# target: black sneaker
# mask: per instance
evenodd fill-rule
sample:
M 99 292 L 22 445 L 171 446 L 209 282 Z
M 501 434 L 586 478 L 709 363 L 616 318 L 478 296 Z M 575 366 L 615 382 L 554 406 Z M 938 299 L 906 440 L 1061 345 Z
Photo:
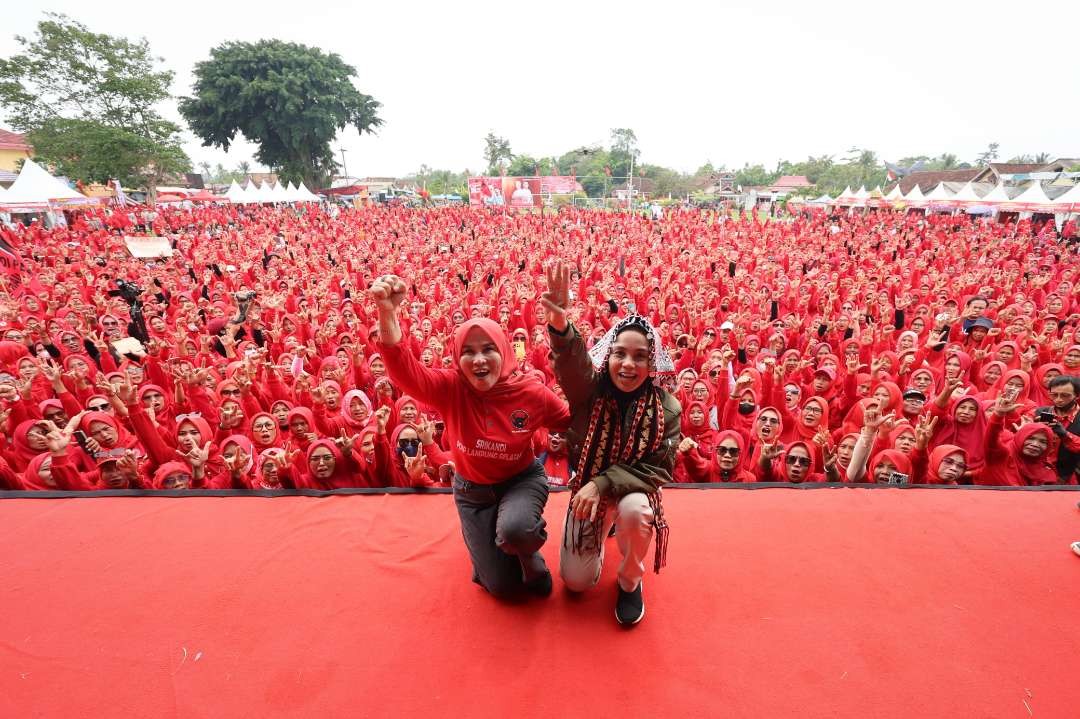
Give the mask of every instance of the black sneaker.
M 635 625 L 643 619 L 645 612 L 640 581 L 638 586 L 635 590 L 628 592 L 623 590 L 617 584 L 618 594 L 616 605 L 616 617 L 619 624 L 627 626 Z
M 535 596 L 542 597 L 547 597 L 551 595 L 553 588 L 553 582 L 551 572 L 547 571 L 542 574 L 524 583 L 524 587 L 527 592 Z
M 547 597 L 551 595 L 553 587 L 552 576 L 541 553 L 537 552 L 532 555 L 523 559 L 519 558 L 522 566 L 524 589 L 530 594 L 540 597 Z

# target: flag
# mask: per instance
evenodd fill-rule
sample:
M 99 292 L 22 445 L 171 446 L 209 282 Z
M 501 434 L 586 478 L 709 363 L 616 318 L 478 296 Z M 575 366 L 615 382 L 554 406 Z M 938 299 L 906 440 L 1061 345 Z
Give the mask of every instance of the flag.
M 0 273 L 4 274 L 8 286 L 13 287 L 21 285 L 21 261 L 14 245 L 16 237 L 10 231 L 0 228 Z

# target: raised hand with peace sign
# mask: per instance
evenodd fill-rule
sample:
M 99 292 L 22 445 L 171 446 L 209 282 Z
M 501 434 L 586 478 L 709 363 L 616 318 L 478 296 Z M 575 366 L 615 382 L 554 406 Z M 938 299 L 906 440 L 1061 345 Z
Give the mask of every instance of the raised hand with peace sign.
M 548 266 L 545 271 L 547 289 L 541 296 L 541 302 L 546 312 L 547 323 L 558 332 L 565 332 L 568 325 L 567 311 L 570 304 L 570 267 L 562 262 L 555 262 Z

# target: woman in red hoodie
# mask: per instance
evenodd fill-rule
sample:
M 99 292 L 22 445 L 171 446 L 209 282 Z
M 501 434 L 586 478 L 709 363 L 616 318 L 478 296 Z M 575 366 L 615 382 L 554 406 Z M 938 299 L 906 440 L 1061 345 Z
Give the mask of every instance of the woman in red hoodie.
M 370 291 L 378 307 L 381 357 L 392 379 L 410 396 L 441 413 L 452 443 L 451 448 L 455 470 L 454 493 L 464 537 L 473 564 L 474 580 L 496 597 L 511 597 L 524 591 L 544 597 L 551 593 L 552 578 L 539 550 L 547 539 L 546 524 L 542 514 L 548 495 L 546 476 L 532 449 L 532 434 L 539 426 L 564 431 L 570 418 L 565 404 L 550 389 L 534 379 L 514 372 L 518 363 L 503 329 L 488 319 L 472 319 L 459 325 L 453 335 L 454 369 L 432 369 L 423 366 L 402 341 L 404 335 L 395 315 L 409 288 L 396 276 L 383 276 L 373 283 Z

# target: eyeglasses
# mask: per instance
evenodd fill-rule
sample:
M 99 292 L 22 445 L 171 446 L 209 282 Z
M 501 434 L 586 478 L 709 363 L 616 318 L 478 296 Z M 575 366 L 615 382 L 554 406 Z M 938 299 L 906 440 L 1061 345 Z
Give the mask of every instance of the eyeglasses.
M 803 414 L 822 414 L 822 409 L 818 405 L 814 404 L 810 404 L 803 408 Z
M 397 439 L 397 446 L 402 448 L 411 447 L 417 447 L 420 445 L 420 441 L 417 437 L 417 439 Z
M 323 455 L 312 455 L 309 460 L 313 464 L 327 464 L 333 462 L 334 458 L 332 454 L 327 454 Z
M 718 446 L 716 449 L 717 454 L 725 456 L 738 456 L 741 450 L 737 447 L 730 447 Z
M 233 396 L 239 396 L 242 392 L 238 389 L 224 389 L 220 390 L 220 395 Z
M 758 420 L 764 424 L 779 425 L 780 421 L 779 419 L 774 417 L 768 416 L 759 416 Z
M 966 464 L 962 461 L 946 458 L 941 461 L 940 465 L 944 467 L 953 467 L 962 470 L 966 469 Z
M 796 466 L 809 467 L 811 463 L 810 457 L 787 456 L 785 460 L 786 464 Z

